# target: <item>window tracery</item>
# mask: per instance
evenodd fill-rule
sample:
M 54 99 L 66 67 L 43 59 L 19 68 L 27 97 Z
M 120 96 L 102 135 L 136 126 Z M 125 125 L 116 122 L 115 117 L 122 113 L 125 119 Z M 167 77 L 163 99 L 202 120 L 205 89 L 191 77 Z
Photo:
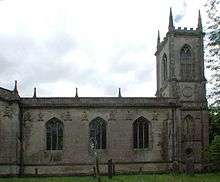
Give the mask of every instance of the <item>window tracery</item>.
M 192 58 L 192 54 L 191 47 L 188 45 L 184 45 L 181 50 L 180 53 L 180 70 L 181 78 L 184 79 L 188 80 L 193 78 L 194 72 L 194 66 Z
M 92 139 L 95 144 L 95 149 L 105 149 L 106 147 L 106 124 L 105 120 L 99 117 L 96 118 L 90 122 L 89 127 L 90 133 L 89 131 L 90 135 L 90 142 Z
M 149 146 L 149 122 L 146 118 L 142 117 L 140 117 L 134 121 L 133 126 L 133 142 L 134 148 L 148 148 Z
M 63 148 L 63 124 L 60 120 L 56 118 L 51 118 L 46 124 L 46 144 L 47 150 L 62 150 Z

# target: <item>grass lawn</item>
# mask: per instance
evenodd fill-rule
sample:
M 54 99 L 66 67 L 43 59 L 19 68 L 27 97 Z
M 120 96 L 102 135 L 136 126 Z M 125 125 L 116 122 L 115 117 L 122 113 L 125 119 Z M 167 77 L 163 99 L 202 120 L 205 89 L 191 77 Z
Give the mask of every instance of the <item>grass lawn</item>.
M 178 175 L 163 174 L 159 175 L 132 175 L 126 176 L 120 175 L 122 176 L 116 176 L 111 179 L 109 179 L 106 177 L 101 177 L 101 182 L 220 182 L 220 173 L 210 173 L 206 174 L 196 174 L 193 176 L 186 175 L 182 174 Z M 95 182 L 98 180 L 91 178 L 93 177 L 39 177 L 28 177 L 24 178 L 0 178 L 0 182 Z

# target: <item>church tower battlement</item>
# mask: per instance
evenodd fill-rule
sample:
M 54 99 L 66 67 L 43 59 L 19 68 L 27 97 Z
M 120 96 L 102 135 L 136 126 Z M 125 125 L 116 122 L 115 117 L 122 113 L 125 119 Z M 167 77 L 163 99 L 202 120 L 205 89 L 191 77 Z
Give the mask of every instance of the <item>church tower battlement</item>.
M 157 88 L 156 97 L 174 97 L 178 99 L 183 102 L 196 102 L 202 103 L 206 106 L 206 99 L 205 86 L 206 80 L 204 74 L 204 53 L 203 38 L 205 34 L 202 29 L 202 24 L 200 12 L 199 10 L 198 24 L 196 29 L 191 28 L 189 29 L 185 27 L 183 28 L 179 27 L 175 29 L 173 21 L 172 9 L 170 9 L 169 23 L 168 30 L 165 38 L 161 42 L 159 32 L 158 33 L 156 57 L 157 73 Z

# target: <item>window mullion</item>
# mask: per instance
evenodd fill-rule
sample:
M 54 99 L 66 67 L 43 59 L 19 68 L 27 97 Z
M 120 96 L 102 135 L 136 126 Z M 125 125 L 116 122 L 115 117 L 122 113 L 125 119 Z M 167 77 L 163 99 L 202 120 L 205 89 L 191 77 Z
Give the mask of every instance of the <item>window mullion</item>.
M 98 127 L 97 129 L 97 124 L 95 122 L 95 128 L 94 126 L 95 130 L 95 139 L 96 147 L 95 147 L 97 150 L 98 146 L 98 139 L 97 135 L 98 131 L 97 133 Z
M 52 150 L 52 146 L 53 140 L 52 128 L 50 128 L 50 150 Z
M 99 135 L 100 141 L 100 149 L 102 149 L 102 124 L 100 124 L 100 137 Z
M 137 148 L 140 148 L 139 141 L 139 122 L 137 122 Z
M 144 126 L 145 128 L 145 123 L 143 123 L 142 127 L 143 133 L 142 131 L 143 137 L 142 135 L 143 139 L 143 148 L 145 148 L 145 133 Z
M 59 133 L 58 130 L 58 126 L 59 126 L 57 122 L 56 127 L 56 139 L 57 137 L 56 144 L 56 150 L 58 150 L 58 138 L 59 140 L 58 136 L 59 138 L 58 133 Z

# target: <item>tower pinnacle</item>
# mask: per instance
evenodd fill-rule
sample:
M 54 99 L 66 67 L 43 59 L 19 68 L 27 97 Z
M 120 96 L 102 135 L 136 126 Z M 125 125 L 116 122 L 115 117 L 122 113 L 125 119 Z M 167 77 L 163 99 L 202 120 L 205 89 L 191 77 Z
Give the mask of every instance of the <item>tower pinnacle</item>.
M 33 98 L 36 98 L 37 96 L 36 92 L 36 88 L 35 86 L 34 91 Z
M 75 94 L 75 98 L 78 98 L 78 88 L 76 88 Z
M 17 86 L 17 80 L 15 80 L 14 91 L 16 93 L 18 93 Z
M 120 91 L 118 93 L 118 97 L 122 97 L 121 93 L 121 89 L 120 87 L 118 91 Z
M 157 48 L 159 48 L 160 42 L 160 33 L 158 29 L 158 31 L 157 44 Z
M 200 10 L 199 9 L 198 18 L 198 23 L 197 28 L 198 30 L 202 30 L 202 22 Z
M 174 30 L 173 17 L 172 12 L 172 8 L 170 8 L 169 22 L 169 26 L 168 29 L 169 31 L 173 31 Z

